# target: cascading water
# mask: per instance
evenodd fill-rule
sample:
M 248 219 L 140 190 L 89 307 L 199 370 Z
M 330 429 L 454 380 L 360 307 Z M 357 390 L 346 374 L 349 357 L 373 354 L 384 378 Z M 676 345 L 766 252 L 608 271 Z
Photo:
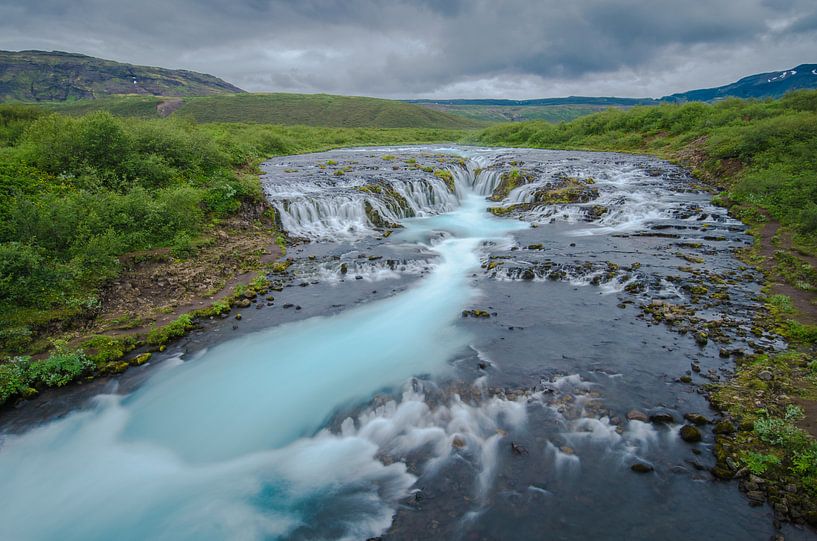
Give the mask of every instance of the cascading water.
M 466 348 L 471 338 L 453 324 L 475 293 L 465 277 L 479 265 L 479 246 L 487 239 L 499 240 L 523 223 L 496 219 L 485 213 L 482 199 L 464 191 L 461 206 L 449 214 L 406 220 L 402 239 L 426 243 L 440 257 L 429 276 L 405 293 L 327 318 L 315 318 L 274 328 L 220 344 L 196 360 L 164 371 L 129 397 L 99 397 L 96 407 L 6 441 L 0 456 L 0 488 L 5 503 L 0 509 L 0 536 L 4 539 L 262 539 L 287 535 L 310 522 L 330 537 L 355 538 L 377 534 L 388 526 L 396 500 L 406 496 L 414 479 L 400 462 L 385 467 L 376 457 L 379 452 L 411 451 L 437 439 L 437 455 L 444 459 L 454 436 L 487 442 L 506 411 L 517 411 L 511 421 L 519 423 L 520 406 L 500 401 L 488 411 L 458 405 L 432 412 L 415 393 L 389 409 L 372 411 L 356 423 L 346 422 L 340 434 L 317 432 L 337 407 L 366 399 L 377 390 L 397 385 L 416 374 L 441 374 L 447 361 Z M 288 218 L 296 232 L 319 223 L 328 230 L 351 232 L 363 219 L 353 211 L 353 201 L 341 198 L 333 203 L 324 198 L 311 200 L 318 215 L 310 215 L 290 201 Z M 438 187 L 425 191 L 401 186 L 403 195 L 420 209 L 434 203 L 450 205 L 456 198 L 442 195 Z M 355 508 L 354 516 L 340 517 L 349 506 Z M 94 515 L 94 519 L 77 523 L 76 517 Z M 26 460 L 37 452 L 37 461 Z
M 627 539 L 770 538 L 763 508 L 750 508 L 728 484 L 704 483 L 711 432 L 692 450 L 676 436 L 684 411 L 708 412 L 703 398 L 677 379 L 692 359 L 701 372 L 686 372 L 690 378 L 717 377 L 720 344 L 701 347 L 656 325 L 646 326 L 633 307 L 657 298 L 680 302 L 689 297 L 691 281 L 677 275 L 698 259 L 689 250 L 708 258 L 705 270 L 731 280 L 729 317 L 749 319 L 757 289 L 738 280 L 740 269 L 727 248 L 748 241 L 735 224 L 670 165 L 643 157 L 551 151 L 410 147 L 348 150 L 280 158 L 265 164 L 264 189 L 288 235 L 314 241 L 289 247 L 293 261 L 280 292 L 259 299 L 238 325 L 215 322 L 208 333 L 183 342 L 186 351 L 158 364 L 127 371 L 154 375 L 130 394 L 96 396 L 91 406 L 52 422 L 4 438 L 0 450 L 0 540 L 364 539 L 383 534 L 385 539 L 538 538 L 552 534 L 565 539 L 622 537 Z M 543 203 L 542 191 L 581 187 L 581 201 Z M 672 415 L 666 424 L 626 418 L 633 409 Z M 648 475 L 632 473 L 634 462 L 655 470 Z M 507 181 L 515 169 L 521 173 L 512 187 Z

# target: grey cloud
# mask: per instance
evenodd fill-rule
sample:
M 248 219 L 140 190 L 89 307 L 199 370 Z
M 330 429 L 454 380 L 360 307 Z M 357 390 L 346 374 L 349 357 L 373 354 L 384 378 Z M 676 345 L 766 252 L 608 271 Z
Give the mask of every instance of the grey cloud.
M 25 2 L 0 1 L 0 49 L 40 48 L 70 50 L 122 61 L 207 71 L 251 90 L 328 92 L 396 97 L 443 96 L 447 91 L 476 96 L 499 92 L 510 97 L 552 96 L 556 92 L 595 94 L 660 95 L 691 87 L 726 83 L 747 73 L 780 69 L 815 60 L 808 51 L 817 51 L 817 17 L 812 0 L 699 0 L 684 2 L 673 0 L 545 1 L 435 0 L 233 0 L 111 2 L 107 0 L 29 0 Z

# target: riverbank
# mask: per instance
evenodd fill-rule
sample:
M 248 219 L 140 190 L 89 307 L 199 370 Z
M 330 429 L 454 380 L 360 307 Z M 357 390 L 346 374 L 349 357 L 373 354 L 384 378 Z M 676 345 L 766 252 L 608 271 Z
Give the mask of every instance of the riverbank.
M 0 111 L 0 307 L 5 316 L 0 323 L 0 404 L 35 397 L 38 391 L 125 370 L 129 365 L 147 362 L 150 352 L 194 328 L 196 318 L 223 317 L 231 305 L 250 292 L 266 289 L 266 274 L 276 269 L 275 260 L 285 251 L 285 238 L 260 189 L 258 164 L 270 156 L 365 144 L 398 144 L 446 141 L 461 137 L 462 131 L 428 129 L 322 128 L 250 125 L 198 125 L 179 120 L 150 121 L 115 118 L 103 112 L 71 119 L 30 106 L 1 106 Z

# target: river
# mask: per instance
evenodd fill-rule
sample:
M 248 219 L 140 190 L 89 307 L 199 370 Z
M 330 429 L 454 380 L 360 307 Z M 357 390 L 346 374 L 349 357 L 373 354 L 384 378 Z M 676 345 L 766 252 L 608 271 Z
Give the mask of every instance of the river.
M 733 362 L 718 355 L 723 344 L 701 343 L 647 319 L 640 307 L 655 300 L 687 302 L 696 279 L 729 278 L 729 302 L 705 304 L 699 312 L 708 319 L 733 318 L 736 329 L 749 324 L 760 277 L 734 259 L 734 249 L 751 242 L 742 225 L 714 206 L 683 170 L 651 158 L 616 154 L 449 147 L 355 148 L 272 160 L 264 165 L 263 187 L 289 235 L 304 240 L 289 251 L 293 262 L 274 300 L 259 299 L 240 321 L 216 321 L 125 376 L 91 386 L 67 403 L 56 398 L 39 413 L 31 405 L 7 415 L 0 456 L 0 539 L 35 540 L 382 539 L 768 539 L 774 532 L 769 508 L 749 506 L 734 484 L 715 481 L 711 476 L 713 435 L 705 425 L 701 443 L 687 444 L 677 436 L 685 413 L 700 413 L 713 419 L 700 385 L 729 376 Z M 814 539 L 809 532 L 786 527 L 786 539 Z M 741 334 L 727 334 L 722 342 L 746 347 Z M 521 180 L 503 192 L 503 175 L 520 175 Z M 633 410 L 670 419 L 655 423 L 632 414 Z M 648 466 L 646 475 L 630 470 L 635 463 Z

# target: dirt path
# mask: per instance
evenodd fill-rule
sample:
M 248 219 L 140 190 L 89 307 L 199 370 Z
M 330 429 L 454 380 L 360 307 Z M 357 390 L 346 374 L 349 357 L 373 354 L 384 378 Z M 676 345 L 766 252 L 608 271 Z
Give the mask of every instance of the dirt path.
M 781 294 L 789 297 L 798 312 L 798 320 L 803 323 L 810 324 L 817 324 L 817 293 L 800 289 L 786 282 L 784 278 L 777 271 L 775 267 L 775 254 L 779 251 L 783 251 L 794 256 L 801 261 L 817 268 L 817 258 L 799 253 L 793 246 L 790 233 L 782 230 L 779 222 L 769 219 L 758 234 L 759 243 L 758 252 L 764 258 L 762 266 L 770 280 L 770 286 L 773 294 Z

